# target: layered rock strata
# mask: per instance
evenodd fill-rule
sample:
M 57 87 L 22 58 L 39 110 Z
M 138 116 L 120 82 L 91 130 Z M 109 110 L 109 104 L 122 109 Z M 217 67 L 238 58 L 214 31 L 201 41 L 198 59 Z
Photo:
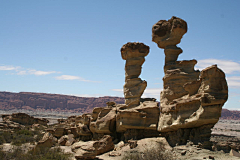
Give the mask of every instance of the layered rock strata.
M 153 137 L 149 135 L 151 135 L 154 133 L 155 136 L 158 135 L 156 131 L 160 112 L 159 107 L 157 102 L 153 101 L 144 101 L 138 106 L 130 109 L 126 108 L 126 106 L 119 107 L 118 110 L 116 118 L 116 131 L 119 132 L 126 132 L 124 133 L 125 139 L 131 139 L 125 137 L 134 137 L 134 136 L 138 137 L 142 135 L 144 137 Z M 143 131 L 140 130 L 145 130 L 150 134 L 146 134 L 146 136 L 144 136 Z M 137 131 L 132 131 L 133 130 L 139 130 Z M 127 130 L 131 130 L 131 131 L 127 131 Z M 152 129 L 153 133 L 151 131 Z
M 176 46 L 180 42 L 182 37 L 187 31 L 187 23 L 183 20 L 173 16 L 169 21 L 161 20 L 154 25 L 152 29 L 152 41 L 157 42 L 158 47 L 164 49 L 165 59 L 164 71 L 165 75 L 163 78 L 163 90 L 160 95 L 161 111 L 158 127 L 158 131 L 159 131 L 166 135 L 171 145 L 182 144 L 186 143 L 188 139 L 196 143 L 200 142 L 205 143 L 208 141 L 211 133 L 211 129 L 218 120 L 221 115 L 222 108 L 228 97 L 228 87 L 226 81 L 224 72 L 215 65 L 208 67 L 200 72 L 199 70 L 195 71 L 194 67 L 197 62 L 196 60 L 189 60 L 177 61 L 178 55 L 182 53 L 182 49 Z
M 126 60 L 125 69 L 125 79 L 124 90 L 125 104 L 128 105 L 128 108 L 137 107 L 140 103 L 140 99 L 147 85 L 146 81 L 140 79 L 139 76 L 141 73 L 142 65 L 145 61 L 144 57 L 148 55 L 149 51 L 149 46 L 146 45 L 142 43 L 135 42 L 133 43 L 130 42 L 124 45 L 123 45 L 121 49 L 121 53 L 122 59 Z

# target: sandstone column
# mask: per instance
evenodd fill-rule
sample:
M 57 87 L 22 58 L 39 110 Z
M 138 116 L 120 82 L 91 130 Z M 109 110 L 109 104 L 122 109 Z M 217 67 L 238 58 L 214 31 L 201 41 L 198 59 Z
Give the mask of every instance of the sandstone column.
M 149 51 L 149 46 L 146 45 L 142 43 L 135 42 L 133 43 L 129 42 L 121 47 L 121 55 L 124 60 L 126 60 L 125 69 L 125 78 L 124 91 L 125 103 L 127 106 L 127 108 L 132 108 L 138 106 L 140 103 L 140 99 L 147 85 L 147 82 L 138 77 L 141 73 L 142 65 L 144 63 L 145 59 L 144 57 L 148 55 Z
M 187 60 L 177 61 L 178 55 L 182 53 L 182 49 L 176 46 L 176 45 L 180 43 L 182 37 L 187 31 L 187 23 L 183 20 L 173 16 L 169 21 L 161 20 L 154 25 L 152 29 L 152 41 L 157 42 L 158 47 L 164 49 L 165 59 L 164 71 L 165 75 L 163 79 L 163 91 L 161 92 L 160 99 L 161 107 L 158 125 L 158 129 L 167 139 L 170 145 L 182 144 L 186 144 L 187 140 L 191 140 L 196 144 L 201 143 L 205 149 L 210 147 L 209 139 L 211 135 L 211 129 L 218 120 L 221 115 L 222 108 L 228 97 L 228 89 L 224 72 L 215 65 L 208 67 L 200 72 L 199 70 L 195 71 L 194 67 L 197 62 L 196 60 Z

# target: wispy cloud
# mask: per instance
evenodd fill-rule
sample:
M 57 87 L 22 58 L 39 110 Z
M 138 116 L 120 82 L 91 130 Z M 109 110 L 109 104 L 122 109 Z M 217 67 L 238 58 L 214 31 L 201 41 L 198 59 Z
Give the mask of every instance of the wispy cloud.
M 31 74 L 38 76 L 47 75 L 55 73 L 59 73 L 61 72 L 51 71 L 43 71 L 33 70 L 29 70 L 28 73 Z
M 87 82 L 91 82 L 100 83 L 99 81 L 95 81 L 87 80 L 83 78 L 78 76 L 66 75 L 63 75 L 55 77 L 55 79 L 60 80 L 75 80 Z
M 229 87 L 240 87 L 240 76 L 235 76 L 231 77 L 227 77 L 227 82 Z
M 16 70 L 20 67 L 16 67 L 3 65 L 1 67 L 0 65 L 0 70 L 10 71 L 11 70 Z
M 17 67 L 13 66 L 1 65 L 0 68 L 0 70 L 8 71 L 12 71 L 16 72 L 11 74 L 24 75 L 33 75 L 40 76 L 47 75 L 55 73 L 59 73 L 61 72 L 53 71 L 44 71 L 32 69 L 26 69 L 22 67 L 18 66 Z
M 238 74 L 240 71 L 240 63 L 235 62 L 230 60 L 226 60 L 212 59 L 205 59 L 201 60 L 198 60 L 198 62 L 196 66 L 196 68 L 201 70 L 212 65 L 217 64 L 219 68 L 223 70 L 226 74 L 232 74 L 237 72 Z
M 147 88 L 144 92 L 142 96 L 142 98 L 157 98 L 155 99 L 160 100 L 160 93 L 162 90 L 162 88 Z M 114 91 L 119 92 L 123 92 L 123 89 L 111 89 Z

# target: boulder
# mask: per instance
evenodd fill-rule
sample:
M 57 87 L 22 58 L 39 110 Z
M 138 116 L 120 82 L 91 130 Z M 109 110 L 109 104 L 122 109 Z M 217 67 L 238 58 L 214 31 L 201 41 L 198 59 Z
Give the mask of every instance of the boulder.
M 94 121 L 93 121 L 95 118 L 91 120 L 90 127 L 91 132 L 93 133 L 108 134 L 115 132 L 116 128 L 116 109 L 117 111 L 116 107 L 112 108 L 107 107 L 103 108 L 102 108 L 98 115 L 97 119 Z
M 41 140 L 37 143 L 36 148 L 40 147 L 44 147 L 42 148 L 47 147 L 51 147 L 55 144 L 55 140 L 52 134 L 48 132 L 46 132 Z
M 54 133 L 53 135 L 58 138 L 62 137 L 65 133 L 65 127 L 63 126 L 59 126 L 55 128 Z
M 231 156 L 240 157 L 240 153 L 235 151 L 236 150 L 231 149 L 230 153 L 228 154 Z
M 62 146 L 70 146 L 75 142 L 74 135 L 72 134 L 67 134 L 69 135 L 65 135 L 61 137 L 58 141 L 58 144 Z
M 111 136 L 107 135 L 106 134 L 103 138 L 98 141 L 79 142 L 73 144 L 72 147 L 72 151 L 75 152 L 75 158 L 78 159 L 93 159 L 98 155 L 105 153 L 114 149 L 114 144 L 113 144 Z

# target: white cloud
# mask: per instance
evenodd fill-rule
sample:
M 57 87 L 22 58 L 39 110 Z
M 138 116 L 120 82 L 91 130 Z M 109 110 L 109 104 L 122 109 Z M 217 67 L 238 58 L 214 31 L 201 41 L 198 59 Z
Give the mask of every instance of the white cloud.
M 55 73 L 59 73 L 60 72 L 52 71 L 42 71 L 32 70 L 28 70 L 28 73 L 31 74 L 38 76 L 46 75 Z
M 17 71 L 17 75 L 26 75 L 27 73 L 27 71 Z
M 227 77 L 227 82 L 229 87 L 240 87 L 240 76 L 235 76 L 231 77 Z
M 155 99 L 160 100 L 160 93 L 162 90 L 162 88 L 147 88 L 144 92 L 142 96 L 142 98 L 157 98 Z M 111 89 L 114 91 L 119 92 L 123 92 L 123 89 Z
M 233 74 L 235 72 L 240 72 L 240 63 L 234 62 L 230 60 L 226 60 L 212 59 L 205 59 L 203 60 L 198 60 L 198 62 L 196 66 L 196 68 L 201 70 L 212 65 L 217 64 L 217 66 L 221 69 L 227 74 Z
M 99 83 L 99 81 L 95 81 L 87 80 L 83 78 L 78 76 L 66 75 L 63 75 L 55 77 L 55 79 L 60 80 L 75 80 L 87 82 L 94 82 Z
M 1 67 L 0 65 L 0 70 L 4 70 L 8 71 L 12 70 L 16 70 L 18 67 L 9 66 L 3 65 Z
M 51 71 L 43 71 L 32 69 L 25 69 L 21 67 L 17 66 L 18 67 L 4 65 L 0 66 L 0 70 L 11 71 L 12 71 L 16 72 L 11 74 L 24 75 L 32 75 L 41 76 L 55 73 L 59 73 L 61 72 Z

